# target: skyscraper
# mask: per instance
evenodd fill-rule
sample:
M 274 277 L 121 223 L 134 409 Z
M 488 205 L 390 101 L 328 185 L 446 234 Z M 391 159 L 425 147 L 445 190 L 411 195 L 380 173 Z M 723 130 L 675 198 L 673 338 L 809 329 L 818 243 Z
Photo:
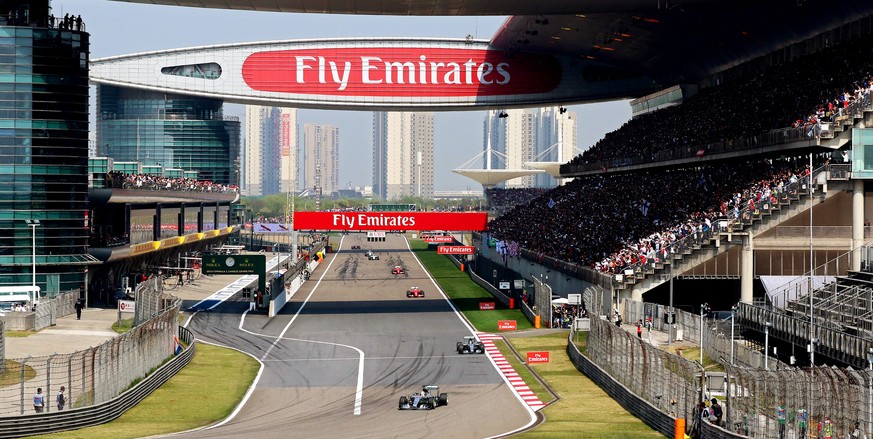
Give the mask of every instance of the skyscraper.
M 397 200 L 405 196 L 432 198 L 434 189 L 434 113 L 390 112 L 374 112 L 373 121 L 373 193 L 375 197 L 387 200 Z
M 483 149 L 487 150 L 490 142 L 491 149 L 497 153 L 492 156 L 491 169 L 527 169 L 526 162 L 567 162 L 573 157 L 577 142 L 576 113 L 566 111 L 562 113 L 558 107 L 503 110 L 507 117 L 499 117 L 501 111 L 493 110 L 488 112 L 484 122 L 484 134 Z M 503 186 L 509 188 L 540 187 L 554 187 L 558 182 L 547 174 L 536 174 L 507 181 Z
M 320 188 L 321 194 L 328 195 L 339 188 L 339 128 L 331 125 L 304 124 L 304 185 L 307 189 Z
M 3 152 L 0 157 L 0 217 L 0 286 L 28 286 L 35 282 L 44 294 L 78 289 L 86 283 L 85 266 L 99 262 L 87 252 L 89 233 L 88 202 L 88 108 L 89 86 L 88 82 L 89 36 L 79 25 L 69 29 L 57 29 L 51 20 L 48 0 L 35 0 L 26 2 L 4 2 L 5 20 L 0 19 L 0 84 L 4 97 L 0 102 L 0 110 L 4 115 L 0 123 L 0 142 Z
M 297 173 L 296 168 L 298 149 L 298 110 L 291 108 L 281 108 L 246 105 L 246 137 L 243 164 L 244 180 L 242 186 L 244 193 L 251 196 L 266 195 L 282 192 L 287 193 L 289 189 L 297 190 Z
M 223 184 L 238 184 L 236 167 L 240 143 L 240 123 L 237 117 L 223 117 L 223 100 L 199 97 L 176 95 L 152 91 L 106 85 L 97 85 L 97 131 L 96 138 L 98 155 L 110 157 L 117 161 L 135 161 L 147 165 L 160 165 L 166 168 L 178 168 L 197 171 L 199 180 L 208 180 Z

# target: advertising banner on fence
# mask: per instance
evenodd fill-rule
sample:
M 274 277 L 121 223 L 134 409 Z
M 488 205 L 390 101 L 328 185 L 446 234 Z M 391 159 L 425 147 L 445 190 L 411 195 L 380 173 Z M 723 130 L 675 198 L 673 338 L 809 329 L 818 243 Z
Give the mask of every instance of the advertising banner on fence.
M 394 230 L 401 231 L 426 229 L 431 230 L 470 231 L 480 231 L 485 230 L 487 219 L 487 213 L 446 213 L 424 212 L 295 212 L 293 226 L 297 230 Z
M 474 254 L 476 248 L 472 246 L 446 246 L 445 245 L 437 247 L 438 254 L 452 254 L 465 255 Z
M 514 320 L 498 320 L 498 330 L 502 331 L 507 330 L 516 330 L 517 328 L 516 321 Z
M 482 310 L 494 310 L 495 308 L 495 302 L 480 302 L 479 305 L 479 309 Z
M 432 243 L 451 243 L 455 240 L 453 236 L 432 236 L 428 237 L 424 237 L 423 239 L 425 242 Z
M 550 352 L 546 351 L 532 351 L 527 353 L 527 364 L 536 363 L 550 363 Z
M 119 312 L 126 313 L 135 313 L 135 306 L 136 302 L 131 300 L 118 300 L 118 306 Z
M 252 229 L 252 233 L 290 233 L 290 227 L 284 224 L 276 223 L 254 223 Z

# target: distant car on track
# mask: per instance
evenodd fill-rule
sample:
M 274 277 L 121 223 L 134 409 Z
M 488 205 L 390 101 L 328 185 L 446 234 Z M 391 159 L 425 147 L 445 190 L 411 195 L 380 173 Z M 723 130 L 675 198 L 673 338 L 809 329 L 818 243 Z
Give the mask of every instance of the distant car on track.
M 368 260 L 379 260 L 379 256 L 377 254 L 370 252 L 372 253 L 368 253 L 367 256 Z
M 401 396 L 399 402 L 399 410 L 432 410 L 439 406 L 443 406 L 447 405 L 447 393 L 439 393 L 439 387 L 435 385 L 424 385 L 421 392 L 415 393 L 409 396 Z
M 408 298 L 419 297 L 425 297 L 425 294 L 423 290 L 422 290 L 418 287 L 414 286 L 408 290 L 406 294 Z
M 400 275 L 405 274 L 405 268 L 401 266 L 394 266 L 392 269 L 392 274 L 395 275 Z
M 479 341 L 473 336 L 465 336 L 462 341 L 458 341 L 456 345 L 457 351 L 460 354 L 470 353 L 481 354 L 485 352 L 483 343 Z
M 361 249 L 361 246 L 359 245 L 352 245 L 351 248 L 352 250 Z

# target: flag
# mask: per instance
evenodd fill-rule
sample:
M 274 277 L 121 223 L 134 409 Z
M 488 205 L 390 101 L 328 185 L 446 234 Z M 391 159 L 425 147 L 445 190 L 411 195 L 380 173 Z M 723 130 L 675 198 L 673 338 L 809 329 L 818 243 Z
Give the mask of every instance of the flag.
M 647 216 L 651 203 L 643 198 L 640 208 L 641 213 L 645 216 Z
M 703 148 L 702 148 L 698 150 L 696 154 L 697 157 L 703 157 L 705 154 L 706 150 Z
M 553 208 L 556 204 L 556 202 L 550 197 L 548 204 L 549 209 L 550 208 Z

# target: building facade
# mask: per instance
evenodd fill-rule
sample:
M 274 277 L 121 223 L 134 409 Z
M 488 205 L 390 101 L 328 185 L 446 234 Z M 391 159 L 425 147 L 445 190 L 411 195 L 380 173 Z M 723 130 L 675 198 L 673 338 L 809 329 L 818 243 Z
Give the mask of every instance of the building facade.
M 434 191 L 434 113 L 392 112 L 373 112 L 373 196 L 385 200 L 397 200 L 403 197 L 411 196 L 432 199 Z
M 331 125 L 304 124 L 304 137 L 303 158 L 304 162 L 303 177 L 305 189 L 319 189 L 321 194 L 328 195 L 340 188 L 339 183 L 339 128 Z
M 212 181 L 217 183 L 238 185 L 238 161 L 240 146 L 240 123 L 237 117 L 224 117 L 222 100 L 190 96 L 172 95 L 158 92 L 107 85 L 97 85 L 97 129 L 96 138 L 98 155 L 110 157 L 117 161 L 139 162 L 145 165 L 160 165 L 166 168 L 198 171 L 198 179 Z
M 30 286 L 33 282 L 46 294 L 85 287 L 86 266 L 98 262 L 87 253 L 89 233 L 88 203 L 89 57 L 89 34 L 81 30 L 84 26 L 56 27 L 50 16 L 49 1 L 5 2 L 9 10 L 0 21 L 0 286 Z

